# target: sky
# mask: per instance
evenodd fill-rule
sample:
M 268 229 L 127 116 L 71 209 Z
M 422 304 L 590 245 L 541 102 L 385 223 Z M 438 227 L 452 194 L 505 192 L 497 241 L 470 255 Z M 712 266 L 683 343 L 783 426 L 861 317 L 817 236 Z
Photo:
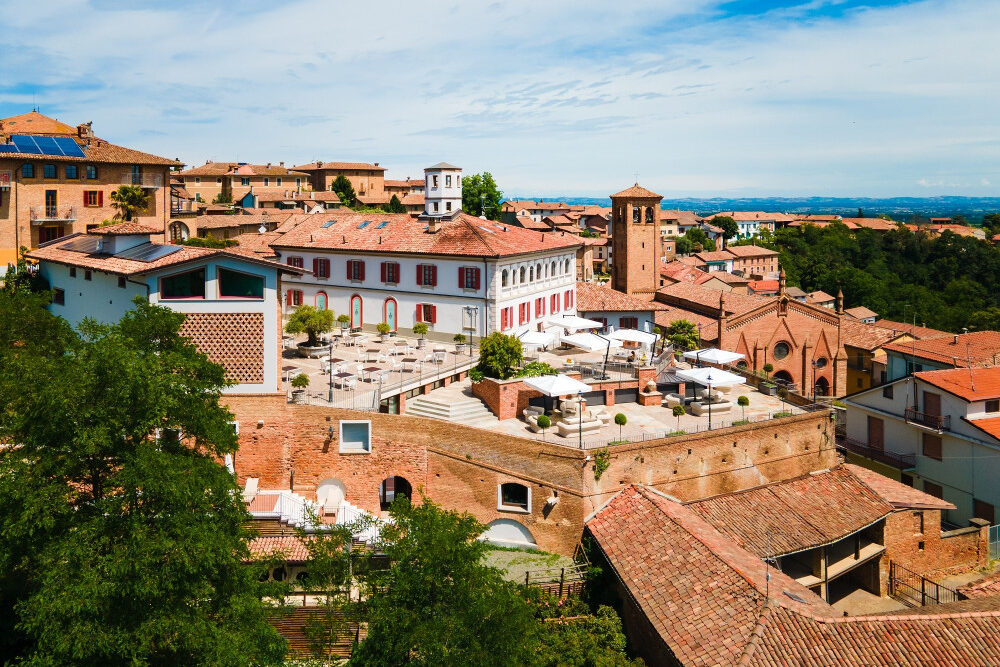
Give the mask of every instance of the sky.
M 1 32 L 0 118 L 33 108 L 71 124 L 93 120 L 94 133 L 110 141 L 197 165 L 207 160 L 302 163 L 317 159 L 380 162 L 390 178 L 422 177 L 422 168 L 443 160 L 461 166 L 467 174 L 489 170 L 508 195 L 603 196 L 638 182 L 668 197 L 791 196 L 994 196 L 1000 194 L 1000 57 L 996 44 L 1000 1 L 808 0 L 665 0 L 602 2 L 584 0 L 424 2 L 240 1 L 4 0 L 6 29 Z

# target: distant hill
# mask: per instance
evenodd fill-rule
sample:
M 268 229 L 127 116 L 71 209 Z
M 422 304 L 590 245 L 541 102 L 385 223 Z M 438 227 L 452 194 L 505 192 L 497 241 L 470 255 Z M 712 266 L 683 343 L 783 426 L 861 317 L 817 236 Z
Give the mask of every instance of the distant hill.
M 866 198 L 809 197 L 690 198 L 663 199 L 663 209 L 692 210 L 702 215 L 731 210 L 756 210 L 791 213 L 828 213 L 854 217 L 860 207 L 866 216 L 885 214 L 904 221 L 911 216 L 932 217 L 949 217 L 962 214 L 971 222 L 978 222 L 985 213 L 1000 212 L 1000 197 L 969 197 L 948 196 L 922 198 L 910 197 Z M 554 201 L 564 201 L 571 204 L 590 204 L 610 206 L 610 198 L 563 197 L 548 195 L 517 195 L 509 198 Z

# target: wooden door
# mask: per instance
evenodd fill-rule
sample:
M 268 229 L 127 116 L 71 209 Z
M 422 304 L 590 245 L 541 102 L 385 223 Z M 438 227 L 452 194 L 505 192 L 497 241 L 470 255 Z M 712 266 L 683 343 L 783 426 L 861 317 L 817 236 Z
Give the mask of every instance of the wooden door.
M 924 395 L 924 413 L 929 416 L 941 416 L 941 398 L 939 394 L 924 391 L 923 397 Z
M 884 425 L 881 419 L 870 416 L 868 416 L 868 446 L 873 449 L 880 451 L 884 451 Z

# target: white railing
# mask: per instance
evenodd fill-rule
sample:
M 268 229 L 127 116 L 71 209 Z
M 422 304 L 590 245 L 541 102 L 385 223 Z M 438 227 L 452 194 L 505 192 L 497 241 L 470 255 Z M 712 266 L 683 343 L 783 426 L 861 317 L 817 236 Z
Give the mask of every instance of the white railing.
M 147 174 L 143 173 L 137 174 L 127 173 L 122 176 L 121 185 L 134 185 L 142 187 L 157 188 L 162 187 L 162 175 L 158 174 Z
M 30 218 L 33 222 L 56 221 L 75 221 L 77 218 L 76 208 L 72 206 L 68 207 L 42 206 L 30 207 L 29 214 Z

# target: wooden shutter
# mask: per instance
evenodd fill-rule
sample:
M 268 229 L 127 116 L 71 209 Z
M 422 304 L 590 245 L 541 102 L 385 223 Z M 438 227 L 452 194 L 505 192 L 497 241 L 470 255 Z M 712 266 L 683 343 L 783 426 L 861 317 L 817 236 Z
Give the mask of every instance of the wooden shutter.
M 360 267 L 360 280 L 363 281 L 365 280 L 365 262 L 363 261 L 359 261 Z
M 288 289 L 290 290 L 287 290 L 286 299 L 286 305 L 292 305 L 292 290 Z
M 382 261 L 381 265 L 380 273 L 381 271 L 381 282 L 387 282 L 387 263 Z
M 425 307 L 430 310 L 430 320 L 431 324 L 436 323 L 436 305 L 429 305 Z
M 83 191 L 83 205 L 86 206 L 88 205 L 88 197 L 89 191 Z
M 474 289 L 479 290 L 481 285 L 481 270 L 478 268 L 473 268 L 474 275 L 473 280 L 474 278 Z
M 437 265 L 431 265 L 431 283 L 430 281 L 431 286 L 437 286 Z
M 98 191 L 97 195 L 98 201 L 98 207 L 103 206 L 103 191 Z
M 424 321 L 423 312 L 423 304 L 416 304 L 416 319 L 419 323 Z
M 353 260 L 348 260 L 346 263 L 346 279 L 349 280 L 352 278 L 352 268 Z
M 418 264 L 416 267 L 416 283 L 419 287 L 423 285 L 423 265 Z
M 320 260 L 317 258 L 313 258 L 313 272 L 314 276 L 319 277 L 321 276 L 320 267 Z
M 465 271 L 466 271 L 465 267 L 458 267 L 458 286 L 461 290 L 465 288 Z

